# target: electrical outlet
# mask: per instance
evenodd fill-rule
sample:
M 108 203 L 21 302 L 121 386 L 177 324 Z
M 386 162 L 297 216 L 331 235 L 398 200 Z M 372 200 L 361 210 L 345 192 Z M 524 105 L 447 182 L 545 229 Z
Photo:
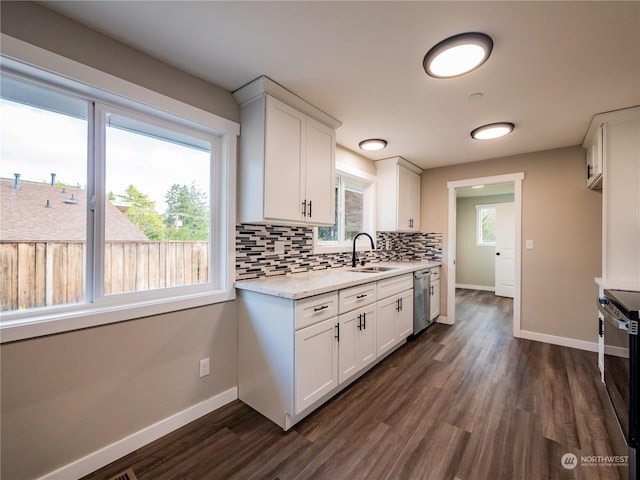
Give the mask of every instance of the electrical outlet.
M 531 239 L 527 239 L 525 243 L 525 248 L 528 249 L 534 249 L 534 241 Z
M 210 357 L 206 357 L 208 358 L 201 359 L 199 363 L 199 376 L 202 377 L 206 376 L 210 374 Z

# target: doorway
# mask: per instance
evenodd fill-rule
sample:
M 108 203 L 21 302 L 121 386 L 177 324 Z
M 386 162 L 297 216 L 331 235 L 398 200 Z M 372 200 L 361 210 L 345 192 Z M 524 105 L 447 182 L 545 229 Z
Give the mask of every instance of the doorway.
M 458 192 L 464 189 L 470 190 L 474 187 L 484 186 L 485 191 L 507 187 L 513 192 L 513 222 L 511 231 L 513 243 L 512 259 L 513 271 L 513 336 L 520 337 L 520 307 L 521 291 L 520 287 L 521 267 L 521 239 L 522 183 L 524 173 L 517 173 L 448 182 L 447 186 L 449 190 L 448 213 L 448 234 L 446 264 L 448 272 L 447 285 L 447 310 L 446 323 L 455 324 L 457 251 L 457 206 Z

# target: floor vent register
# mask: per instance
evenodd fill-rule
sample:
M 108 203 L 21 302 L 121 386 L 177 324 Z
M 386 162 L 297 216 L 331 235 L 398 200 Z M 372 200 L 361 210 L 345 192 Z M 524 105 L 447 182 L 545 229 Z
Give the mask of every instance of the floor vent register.
M 110 480 L 137 480 L 137 478 L 134 473 L 132 469 L 131 468 L 119 473 L 109 479 Z

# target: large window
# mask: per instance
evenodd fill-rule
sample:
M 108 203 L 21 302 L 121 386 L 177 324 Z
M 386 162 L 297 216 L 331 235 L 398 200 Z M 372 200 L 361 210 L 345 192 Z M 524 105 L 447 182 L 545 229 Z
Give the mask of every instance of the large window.
M 358 233 L 363 231 L 372 234 L 373 224 L 372 192 L 373 184 L 371 180 L 339 172 L 336 177 L 335 188 L 335 224 L 329 227 L 318 227 L 316 234 L 316 251 L 320 252 L 334 250 L 344 250 L 347 246 L 351 247 L 354 236 Z
M 88 88 L 46 74 L 46 80 L 20 72 L 1 72 L 0 106 L 2 115 L 0 179 L 1 186 L 0 261 L 3 274 L 0 296 L 3 331 L 28 324 L 74 319 L 75 328 L 211 303 L 232 298 L 232 224 L 234 216 L 233 191 L 227 187 L 233 176 L 235 151 L 227 133 L 201 120 L 218 117 L 198 111 L 195 119 L 126 100 L 92 87 Z M 43 334 L 69 329 L 59 326 L 42 330 Z M 102 316 L 95 324 L 90 316 Z

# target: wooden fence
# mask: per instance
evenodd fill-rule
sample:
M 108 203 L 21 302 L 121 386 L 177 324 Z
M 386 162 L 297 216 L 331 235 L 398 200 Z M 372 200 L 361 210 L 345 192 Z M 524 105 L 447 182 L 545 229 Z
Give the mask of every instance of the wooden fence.
M 84 296 L 84 276 L 86 257 L 86 245 L 81 242 L 5 242 L 0 242 L 0 293 L 1 311 L 5 311 L 80 302 Z M 110 294 L 139 291 L 208 282 L 208 242 L 171 242 L 110 242 L 105 245 L 105 293 Z

